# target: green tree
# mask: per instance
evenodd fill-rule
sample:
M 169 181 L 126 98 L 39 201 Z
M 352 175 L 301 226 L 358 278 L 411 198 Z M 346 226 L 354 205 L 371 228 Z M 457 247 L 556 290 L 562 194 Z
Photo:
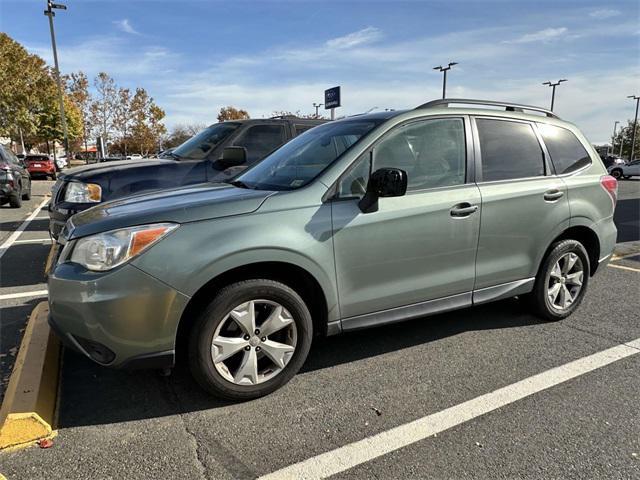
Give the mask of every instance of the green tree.
M 24 47 L 4 33 L 0 33 L 0 134 L 9 136 L 13 139 L 34 136 L 38 130 L 41 116 L 48 115 L 46 111 L 51 101 L 55 101 L 55 84 L 51 71 L 44 61 L 36 55 L 29 54 Z
M 236 108 L 232 106 L 228 106 L 220 109 L 219 113 L 217 117 L 218 121 L 221 122 L 229 120 L 235 120 L 248 119 L 250 118 L 249 113 L 245 110 Z
M 634 124 L 633 120 L 628 120 L 627 126 L 620 129 L 614 138 L 613 147 L 613 152 L 617 155 L 620 151 L 620 143 L 622 142 L 622 157 L 628 159 L 630 158 Z M 636 158 L 640 156 L 640 125 L 636 125 L 636 138 L 634 151 L 634 155 Z

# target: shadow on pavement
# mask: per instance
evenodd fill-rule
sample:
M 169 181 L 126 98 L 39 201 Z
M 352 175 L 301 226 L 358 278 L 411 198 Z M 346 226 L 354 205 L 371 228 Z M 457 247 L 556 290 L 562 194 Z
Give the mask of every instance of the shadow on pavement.
M 184 366 L 178 366 L 169 377 L 161 377 L 156 371 L 133 371 L 113 370 L 98 366 L 80 354 L 67 350 L 64 355 L 59 423 L 59 428 L 106 424 L 172 415 L 222 407 L 231 404 L 210 396 L 197 385 Z M 310 372 L 356 361 L 434 341 L 472 330 L 499 329 L 544 324 L 540 319 L 524 312 L 520 302 L 515 299 L 382 327 L 350 333 L 316 341 L 301 372 Z
M 25 230 L 27 232 L 43 232 L 43 238 L 48 237 L 49 221 L 50 220 L 42 218 L 44 219 L 35 219 L 31 221 Z M 16 221 L 0 222 L 0 231 L 14 232 L 19 225 L 23 223 L 24 219 L 14 220 Z M 43 209 L 40 213 L 43 215 L 47 212 Z
M 49 244 L 14 244 L 4 255 L 0 260 L 0 287 L 28 286 L 46 282 L 44 271 L 45 264 L 51 247 Z
M 640 240 L 640 198 L 635 198 L 631 199 L 621 199 L 617 201 L 614 217 L 614 221 L 618 230 L 617 242 L 627 242 Z
M 10 377 L 29 316 L 37 304 L 42 301 L 41 297 L 36 299 L 28 300 L 19 305 L 11 306 L 3 306 L 0 312 L 0 401 L 1 402 Z

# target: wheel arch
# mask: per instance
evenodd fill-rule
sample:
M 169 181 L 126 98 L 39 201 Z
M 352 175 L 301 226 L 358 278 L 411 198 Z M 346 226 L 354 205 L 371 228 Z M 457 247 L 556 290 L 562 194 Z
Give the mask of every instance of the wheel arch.
M 292 263 L 281 261 L 264 261 L 242 265 L 224 271 L 208 281 L 192 296 L 181 316 L 176 333 L 176 358 L 184 357 L 189 332 L 200 311 L 211 301 L 219 289 L 225 286 L 241 280 L 254 279 L 267 279 L 280 282 L 288 286 L 298 293 L 309 307 L 313 322 L 314 336 L 327 336 L 329 310 L 326 294 L 319 281 L 307 270 Z
M 544 254 L 540 263 L 540 267 L 555 243 L 564 240 L 571 239 L 579 241 L 584 247 L 588 255 L 590 267 L 590 276 L 594 275 L 599 265 L 600 247 L 600 242 L 597 233 L 592 229 L 587 226 L 581 225 L 575 225 L 566 229 L 549 244 Z

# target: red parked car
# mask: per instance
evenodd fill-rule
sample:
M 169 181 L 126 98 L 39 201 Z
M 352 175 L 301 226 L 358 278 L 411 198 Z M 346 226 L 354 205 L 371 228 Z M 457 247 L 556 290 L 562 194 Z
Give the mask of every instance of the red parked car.
M 54 180 L 56 179 L 56 168 L 54 160 L 45 154 L 31 154 L 26 156 L 25 161 L 28 170 L 32 178 L 41 177 L 45 178 L 49 176 Z

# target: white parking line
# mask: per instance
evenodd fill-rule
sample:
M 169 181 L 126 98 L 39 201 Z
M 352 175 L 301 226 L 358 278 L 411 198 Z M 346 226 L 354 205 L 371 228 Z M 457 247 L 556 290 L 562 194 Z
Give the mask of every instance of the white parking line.
M 378 434 L 308 459 L 263 476 L 258 480 L 307 479 L 315 479 L 326 478 L 394 451 L 471 420 L 494 410 L 612 363 L 640 353 L 640 338 L 636 340 L 593 354 L 554 368 L 457 405 Z
M 14 293 L 10 294 L 6 294 L 0 295 L 0 301 L 21 298 L 27 298 L 31 297 L 35 298 L 40 297 L 44 297 L 48 295 L 48 290 L 36 290 L 38 291 L 24 292 Z
M 638 269 L 626 266 L 614 264 L 609 263 L 611 264 L 608 264 L 609 267 L 616 268 L 624 270 L 632 271 L 636 272 L 640 272 L 640 269 Z
M 43 243 L 51 243 L 51 239 L 49 238 L 43 238 L 39 239 L 35 239 L 19 240 L 14 241 L 14 244 L 22 244 Z
M 27 227 L 32 220 L 36 217 L 42 208 L 46 205 L 50 198 L 46 197 L 41 203 L 25 220 L 18 228 L 16 231 L 14 231 L 0 247 L 0 259 L 5 254 L 8 249 L 12 246 Z

